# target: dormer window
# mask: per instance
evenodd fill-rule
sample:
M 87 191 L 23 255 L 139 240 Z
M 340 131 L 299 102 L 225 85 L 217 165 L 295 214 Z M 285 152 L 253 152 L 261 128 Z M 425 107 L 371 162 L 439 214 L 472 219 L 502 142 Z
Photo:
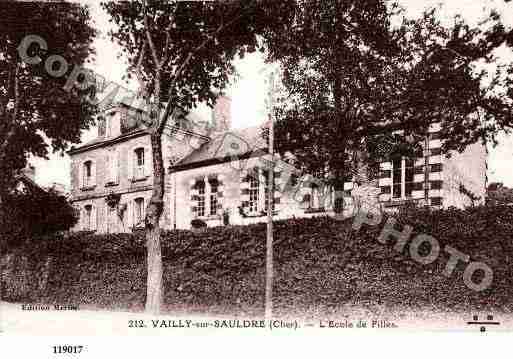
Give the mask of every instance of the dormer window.
M 98 136 L 101 137 L 105 137 L 106 133 L 106 120 L 104 116 L 98 118 Z

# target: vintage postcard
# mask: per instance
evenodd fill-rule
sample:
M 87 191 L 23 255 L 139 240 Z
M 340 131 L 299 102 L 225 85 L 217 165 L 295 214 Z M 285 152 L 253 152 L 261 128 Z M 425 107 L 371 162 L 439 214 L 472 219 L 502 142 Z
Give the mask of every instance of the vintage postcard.
M 281 0 L 183 1 L 136 0 L 132 1 L 5 1 L 0 3 L 0 336 L 84 335 L 94 337 L 114 335 L 171 337 L 188 333 L 254 335 L 399 335 L 406 332 L 471 333 L 477 336 L 499 336 L 513 331 L 513 22 L 512 1 L 351 0 Z M 84 344 L 54 344 L 51 354 L 81 354 Z

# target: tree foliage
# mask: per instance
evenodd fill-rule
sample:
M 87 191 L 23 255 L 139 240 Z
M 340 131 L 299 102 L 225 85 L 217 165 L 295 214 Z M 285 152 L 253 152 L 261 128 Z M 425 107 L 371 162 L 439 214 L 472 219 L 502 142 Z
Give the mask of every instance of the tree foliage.
M 82 5 L 61 2 L 57 3 L 39 2 L 10 2 L 0 7 L 0 187 L 5 191 L 12 182 L 16 171 L 24 167 L 29 154 L 44 157 L 49 153 L 48 141 L 52 150 L 61 151 L 66 150 L 68 143 L 79 143 L 81 130 L 88 128 L 95 108 L 83 100 L 83 91 L 75 87 L 68 91 L 64 91 L 63 87 L 75 66 L 81 66 L 93 52 L 92 44 L 95 34 L 88 9 Z M 46 41 L 48 50 L 43 52 L 36 43 L 29 47 L 28 56 L 38 55 L 42 61 L 34 65 L 23 62 L 17 49 L 27 35 L 37 35 Z M 61 55 L 70 66 L 62 77 L 52 77 L 45 68 L 45 61 L 52 55 Z M 58 70 L 58 65 L 54 63 L 54 69 Z
M 150 115 L 147 125 L 151 140 L 153 164 L 153 181 L 152 196 L 147 208 L 145 221 L 148 259 L 148 270 L 146 310 L 158 314 L 162 301 L 162 264 L 159 223 L 163 210 L 164 184 L 164 169 L 162 155 L 162 134 L 171 114 L 186 113 L 200 102 L 205 102 L 212 107 L 220 92 L 225 88 L 234 70 L 232 62 L 236 55 L 242 56 L 249 51 L 253 51 L 258 47 L 257 34 L 263 30 L 276 15 L 272 10 L 281 8 L 286 4 L 269 1 L 203 1 L 195 2 L 141 0 L 119 3 L 101 3 L 118 27 L 111 35 L 122 47 L 129 61 L 131 72 L 136 75 L 141 87 L 141 93 L 146 99 Z
M 276 12 L 283 12 L 287 3 L 275 4 L 270 1 L 199 1 L 191 2 L 150 0 L 127 2 L 105 2 L 101 4 L 111 16 L 111 20 L 119 27 L 110 34 L 122 47 L 124 55 L 128 58 L 129 64 L 130 76 L 136 76 L 144 88 L 144 92 L 155 101 L 155 90 L 158 83 L 160 89 L 158 93 L 162 102 L 167 102 L 171 97 L 173 106 L 183 109 L 187 112 L 203 101 L 212 107 L 220 91 L 225 88 L 234 72 L 232 61 L 236 56 L 242 56 L 259 48 L 257 36 L 277 16 Z M 157 82 L 156 73 L 160 73 L 160 83 Z M 147 30 L 150 35 L 152 44 L 148 42 Z
M 4 197 L 2 214 L 6 217 L 1 219 L 3 224 L 0 235 L 2 238 L 19 239 L 29 239 L 36 237 L 48 235 L 56 232 L 68 230 L 78 222 L 78 214 L 65 197 L 53 191 L 45 191 L 41 189 L 27 191 L 13 191 Z
M 393 151 L 411 156 L 418 154 L 411 146 L 424 136 L 430 124 L 437 122 L 441 124 L 442 151 L 463 150 L 471 143 L 494 141 L 497 132 L 513 127 L 512 66 L 486 67 L 495 61 L 494 50 L 512 39 L 512 35 L 501 23 L 500 17 L 494 11 L 478 27 L 472 27 L 457 17 L 452 27 L 444 26 L 438 19 L 439 12 L 435 9 L 426 12 L 422 18 L 413 20 L 405 18 L 399 7 L 381 0 L 352 1 L 342 0 L 327 2 L 312 0 L 296 0 L 293 15 L 277 29 L 266 34 L 266 43 L 269 49 L 269 60 L 279 61 L 282 67 L 285 93 L 277 110 L 276 141 L 280 152 L 291 151 L 308 172 L 321 176 L 329 176 L 334 184 L 340 186 L 357 165 L 356 153 L 367 153 L 367 160 L 377 157 L 379 144 L 390 140 L 392 131 L 398 131 Z

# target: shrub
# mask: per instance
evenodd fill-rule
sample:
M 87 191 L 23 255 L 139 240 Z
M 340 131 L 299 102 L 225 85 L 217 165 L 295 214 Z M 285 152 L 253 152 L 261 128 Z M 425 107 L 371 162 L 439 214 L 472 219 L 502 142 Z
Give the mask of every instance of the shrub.
M 376 241 L 382 227 L 364 227 L 357 233 L 351 230 L 352 220 L 336 221 L 329 217 L 294 219 L 274 222 L 275 306 L 277 314 L 323 307 L 330 312 L 347 303 L 369 306 L 379 303 L 392 307 L 410 308 L 432 307 L 469 311 L 490 309 L 495 312 L 512 311 L 513 279 L 513 208 L 507 206 L 483 207 L 465 209 L 432 210 L 428 208 L 410 208 L 397 217 L 399 223 L 414 226 L 414 233 L 428 233 L 438 239 L 442 248 L 448 244 L 470 255 L 471 259 L 486 262 L 494 271 L 494 282 L 490 288 L 482 292 L 474 292 L 466 287 L 461 277 L 464 268 L 458 266 L 450 279 L 442 275 L 447 257 L 425 266 L 413 262 L 407 253 L 399 254 L 393 249 L 394 241 L 385 246 Z M 215 227 L 199 232 L 179 230 L 162 232 L 162 254 L 164 270 L 164 299 L 167 310 L 186 308 L 190 312 L 261 315 L 263 310 L 265 263 L 265 223 L 246 226 Z M 142 309 L 144 304 L 146 273 L 146 256 L 144 232 L 131 234 L 112 234 L 98 235 L 82 233 L 42 240 L 34 238 L 30 243 L 17 243 L 7 249 L 11 253 L 22 254 L 31 261 L 28 267 L 37 271 L 48 256 L 53 258 L 47 291 L 33 290 L 26 300 L 36 302 L 89 304 L 97 307 Z M 9 280 L 2 285 L 11 286 Z
M 201 228 L 207 227 L 207 223 L 200 219 L 193 219 L 192 221 L 191 219 L 191 224 L 192 228 L 196 229 Z
M 78 215 L 73 207 L 67 202 L 66 198 L 53 192 L 38 191 L 30 193 L 13 193 L 6 196 L 3 210 L 4 218 L 0 219 L 1 226 L 0 231 L 0 238 L 25 238 L 35 236 L 39 237 L 51 234 L 57 232 L 67 230 L 77 223 L 78 219 Z

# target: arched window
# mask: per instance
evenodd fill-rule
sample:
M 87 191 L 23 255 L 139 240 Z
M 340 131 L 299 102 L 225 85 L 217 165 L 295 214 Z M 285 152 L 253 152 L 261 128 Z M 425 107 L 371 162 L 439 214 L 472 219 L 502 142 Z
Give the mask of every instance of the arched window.
M 136 198 L 134 201 L 134 226 L 136 227 L 141 225 L 144 223 L 145 213 L 144 198 L 139 197 L 141 198 Z
M 83 163 L 83 187 L 89 187 L 93 185 L 93 164 L 91 160 L 89 160 Z

